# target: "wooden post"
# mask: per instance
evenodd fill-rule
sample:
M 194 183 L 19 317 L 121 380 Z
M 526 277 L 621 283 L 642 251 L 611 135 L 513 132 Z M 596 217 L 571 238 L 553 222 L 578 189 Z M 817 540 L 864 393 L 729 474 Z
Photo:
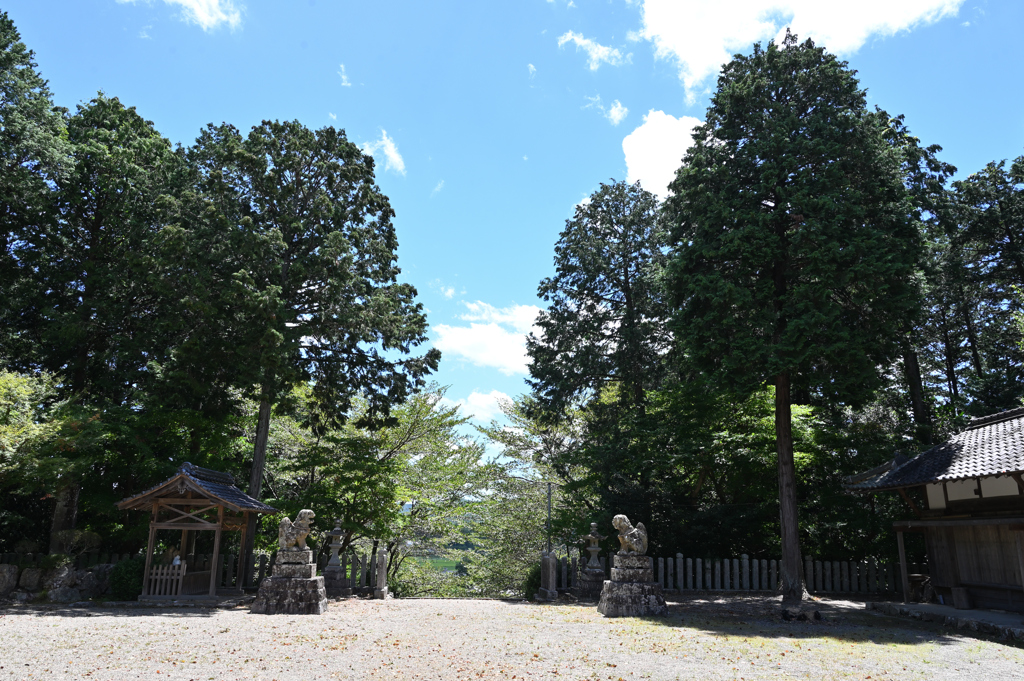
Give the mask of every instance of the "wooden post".
M 909 581 L 904 543 L 903 532 L 897 530 L 897 538 L 901 575 L 901 582 L 903 593 L 903 602 L 907 604 L 909 597 Z
M 155 524 L 157 520 L 159 505 L 159 501 L 154 501 L 151 511 L 151 522 L 144 571 L 144 577 L 142 589 L 142 595 L 149 595 L 148 591 L 150 579 L 150 572 L 155 542 Z
M 218 523 L 216 527 L 213 551 L 210 569 L 211 573 L 209 595 L 216 598 L 217 583 L 220 571 L 218 561 L 220 549 L 221 538 L 224 519 L 224 506 L 218 506 Z
M 246 545 L 246 537 L 249 511 L 243 511 L 240 540 L 240 552 L 238 558 L 238 562 L 236 582 L 236 587 L 242 589 L 248 586 L 251 582 L 252 571 L 248 569 L 248 563 L 255 565 L 255 560 L 246 561 L 246 555 L 244 549 Z

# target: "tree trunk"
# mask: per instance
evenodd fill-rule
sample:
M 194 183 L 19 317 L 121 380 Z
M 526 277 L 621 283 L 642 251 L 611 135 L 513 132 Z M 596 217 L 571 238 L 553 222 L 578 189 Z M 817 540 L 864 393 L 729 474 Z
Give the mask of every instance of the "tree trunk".
M 259 500 L 262 489 L 263 474 L 265 467 L 266 449 L 269 432 L 271 406 L 267 398 L 260 401 L 249 487 L 249 496 Z M 251 583 L 250 565 L 253 552 L 259 513 L 248 513 L 245 543 L 242 550 L 245 572 L 243 583 L 247 585 Z
M 76 482 L 68 482 L 57 491 L 56 498 L 56 504 L 52 520 L 49 551 L 51 554 L 63 552 L 65 542 L 62 538 L 60 533 L 75 529 L 80 491 L 80 485 Z
M 957 361 L 955 349 L 951 342 L 947 320 L 944 314 L 942 316 L 942 328 L 945 366 L 947 382 L 950 394 L 950 398 L 955 408 L 959 408 L 959 397 L 958 380 L 956 374 L 956 365 Z
M 931 444 L 931 422 L 924 402 L 923 387 L 918 358 L 913 348 L 908 346 L 904 353 L 904 365 L 905 375 L 909 388 L 915 425 L 915 437 L 922 444 L 927 445 Z
M 984 369 L 981 357 L 978 348 L 978 344 L 974 324 L 969 311 L 961 308 L 962 316 L 964 320 L 967 337 L 977 379 L 984 377 Z
M 803 586 L 801 578 L 801 560 L 799 537 L 791 416 L 790 375 L 784 371 L 776 377 L 775 388 L 775 422 L 778 463 L 782 555 L 781 578 L 784 603 L 799 603 L 803 594 Z

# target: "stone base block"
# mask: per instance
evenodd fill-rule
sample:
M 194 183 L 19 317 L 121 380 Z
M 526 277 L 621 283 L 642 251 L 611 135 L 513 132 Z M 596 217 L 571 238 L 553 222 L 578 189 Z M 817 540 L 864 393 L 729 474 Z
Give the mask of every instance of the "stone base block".
M 346 576 L 340 566 L 329 566 L 325 568 L 323 578 L 328 599 L 351 595 L 350 579 Z
M 636 570 L 649 570 L 653 569 L 653 560 L 650 556 L 623 555 L 615 554 L 613 557 L 613 568 Z
M 276 559 L 276 563 L 280 564 L 284 563 L 289 564 L 308 564 L 313 563 L 313 551 L 308 549 L 306 550 L 282 550 L 277 552 Z
M 654 582 L 653 569 L 649 568 L 638 569 L 613 567 L 611 570 L 611 580 L 617 582 Z
M 255 614 L 324 614 L 327 610 L 328 606 L 323 577 L 315 577 L 306 579 L 275 577 L 263 579 L 256 598 L 251 607 L 251 612 Z
M 604 582 L 600 600 L 597 610 L 608 617 L 645 616 L 659 616 L 668 615 L 667 607 L 658 582 L 639 583 L 617 582 L 608 580 Z
M 274 566 L 273 573 L 273 577 L 308 579 L 316 577 L 316 564 L 303 564 L 281 563 Z
M 580 573 L 578 585 L 578 597 L 583 600 L 598 600 L 600 596 L 605 578 L 605 574 L 603 570 L 599 569 L 594 570 L 586 569 Z
M 374 590 L 374 598 L 382 600 L 387 599 L 389 592 L 387 587 L 382 588 Z
M 558 596 L 557 590 L 549 590 L 541 587 L 535 595 L 535 600 L 540 601 L 552 601 L 557 600 Z

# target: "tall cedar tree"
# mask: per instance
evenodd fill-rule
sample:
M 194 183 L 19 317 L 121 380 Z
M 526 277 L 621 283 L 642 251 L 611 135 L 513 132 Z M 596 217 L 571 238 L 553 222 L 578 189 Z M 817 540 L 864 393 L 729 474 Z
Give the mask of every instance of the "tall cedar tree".
M 374 183 L 374 160 L 348 141 L 343 131 L 328 127 L 313 132 L 297 122 L 263 122 L 244 137 L 232 125 L 209 126 L 198 139 L 190 157 L 203 177 L 202 187 L 227 220 L 248 235 L 242 267 L 234 277 L 248 294 L 244 304 L 256 340 L 252 364 L 258 373 L 256 397 L 260 405 L 249 491 L 257 499 L 261 494 L 271 409 L 298 383 L 311 383 L 313 399 L 342 421 L 354 395 L 362 394 L 368 402 L 364 418 L 369 424 L 387 419 L 391 406 L 402 402 L 437 366 L 441 354 L 435 349 L 416 357 L 411 351 L 425 340 L 426 319 L 413 286 L 398 282 L 397 243 L 389 200 Z M 248 526 L 245 553 L 251 555 L 255 528 L 254 518 Z
M 900 355 L 900 338 L 919 305 L 919 288 L 914 276 L 921 250 L 917 216 L 903 182 L 900 147 L 886 143 L 888 121 L 883 114 L 868 112 L 854 72 L 823 49 L 788 34 L 782 45 L 755 46 L 751 56 L 738 56 L 724 67 L 704 124 L 694 129 L 694 140 L 672 185 L 665 212 L 672 231 L 671 281 L 678 310 L 676 332 L 689 357 L 739 393 L 750 393 L 766 383 L 775 384 L 775 420 L 779 483 L 784 596 L 790 600 L 802 598 L 799 535 L 791 421 L 791 387 L 796 380 L 812 389 L 822 401 L 860 403 L 879 382 L 879 371 Z
M 636 184 L 617 182 L 600 186 L 566 223 L 555 248 L 555 275 L 542 281 L 537 292 L 549 307 L 538 316 L 539 337 L 532 335 L 527 339 L 535 417 L 552 426 L 585 403 L 588 407 L 587 435 L 576 451 L 564 452 L 577 466 L 567 461 L 548 461 L 561 475 L 581 466 L 588 474 L 581 478 L 562 477 L 568 486 L 564 492 L 584 499 L 598 489 L 603 505 L 648 523 L 652 522 L 651 491 L 656 467 L 651 464 L 647 393 L 660 385 L 665 368 L 664 354 L 670 345 L 667 328 L 669 313 L 661 278 L 666 259 L 667 236 L 658 224 L 656 197 Z
M 67 166 L 70 154 L 63 110 L 53 106 L 47 83 L 37 71 L 34 55 L 21 40 L 19 33 L 6 12 L 0 12 L 0 292 L 0 359 L 32 353 L 33 343 L 17 334 L 19 301 L 26 293 L 24 264 L 14 252 L 23 244 L 27 231 L 51 218 L 52 183 Z
M 167 141 L 133 109 L 102 95 L 81 106 L 68 123 L 67 132 L 73 151 L 72 165 L 58 180 L 53 219 L 27 226 L 14 250 L 23 273 L 15 320 L 18 338 L 32 342 L 33 353 L 20 353 L 11 364 L 24 371 L 43 370 L 61 376 L 61 395 L 88 409 L 132 407 L 148 377 L 147 364 L 162 353 L 166 344 L 151 332 L 157 301 L 148 281 L 154 265 L 150 241 L 160 224 L 160 202 L 170 172 L 179 162 Z M 55 550 L 58 533 L 75 528 L 81 480 L 69 468 L 58 480 L 50 550 Z
M 658 385 L 663 371 L 662 357 L 669 345 L 667 328 L 668 310 L 659 279 L 666 260 L 667 236 L 657 223 L 657 198 L 636 184 L 617 183 L 603 184 L 587 201 L 577 206 L 574 217 L 568 221 L 555 248 L 555 276 L 542 280 L 537 293 L 549 306 L 537 319 L 540 335 L 527 338 L 531 377 L 529 383 L 545 412 L 557 416 L 581 398 L 592 399 L 609 383 L 619 384 L 620 401 L 642 411 L 646 391 Z

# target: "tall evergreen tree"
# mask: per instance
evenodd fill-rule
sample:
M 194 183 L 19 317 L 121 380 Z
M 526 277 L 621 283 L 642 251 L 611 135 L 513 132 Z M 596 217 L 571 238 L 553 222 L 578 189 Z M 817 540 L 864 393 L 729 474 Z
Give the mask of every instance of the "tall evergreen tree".
M 667 236 L 657 221 L 657 197 L 636 185 L 619 182 L 602 186 L 577 208 L 574 217 L 567 222 L 555 248 L 555 276 L 542 280 L 537 293 L 549 306 L 536 320 L 542 336 L 529 336 L 527 346 L 531 361 L 529 382 L 546 411 L 555 415 L 581 398 L 595 398 L 605 385 L 618 384 L 621 403 L 643 410 L 645 391 L 657 386 L 664 372 L 663 356 L 670 344 L 667 326 L 669 313 L 660 278 L 666 261 Z
M 804 385 L 824 401 L 857 403 L 867 398 L 879 383 L 879 367 L 888 367 L 901 351 L 899 340 L 919 306 L 919 288 L 914 277 L 921 251 L 918 218 L 903 180 L 901 153 L 887 141 L 888 117 L 867 111 L 864 92 L 848 66 L 809 41 L 801 44 L 789 33 L 781 45 L 755 46 L 751 56 L 738 56 L 724 67 L 704 125 L 695 128 L 693 142 L 672 185 L 665 213 L 672 230 L 671 279 L 678 311 L 676 331 L 689 359 L 738 392 L 749 394 L 767 383 L 775 385 L 775 423 L 778 460 L 784 596 L 789 600 L 802 598 L 800 549 L 791 418 L 793 384 Z
M 70 154 L 63 110 L 53 106 L 47 83 L 38 72 L 33 53 L 21 40 L 19 33 L 6 12 L 0 12 L 0 292 L 0 360 L 15 354 L 24 355 L 33 349 L 30 341 L 18 342 L 19 300 L 28 293 L 25 289 L 27 270 L 14 251 L 23 246 L 26 230 L 45 224 L 52 218 L 52 184 L 68 164 Z
M 332 126 L 312 132 L 297 122 L 264 122 L 244 137 L 232 125 L 210 126 L 199 137 L 190 157 L 202 176 L 201 186 L 227 224 L 245 234 L 241 267 L 233 276 L 245 294 L 241 304 L 253 342 L 251 364 L 256 375 L 254 397 L 261 403 L 248 493 L 257 498 L 261 494 L 271 407 L 284 398 L 296 383 L 311 383 L 313 399 L 341 422 L 357 393 L 366 399 L 365 423 L 386 421 L 391 406 L 402 402 L 436 368 L 441 354 L 435 349 L 414 357 L 412 351 L 425 340 L 426 319 L 413 286 L 398 282 L 397 243 L 389 200 L 374 183 L 374 162 Z M 249 528 L 246 553 L 251 553 L 255 526 Z

